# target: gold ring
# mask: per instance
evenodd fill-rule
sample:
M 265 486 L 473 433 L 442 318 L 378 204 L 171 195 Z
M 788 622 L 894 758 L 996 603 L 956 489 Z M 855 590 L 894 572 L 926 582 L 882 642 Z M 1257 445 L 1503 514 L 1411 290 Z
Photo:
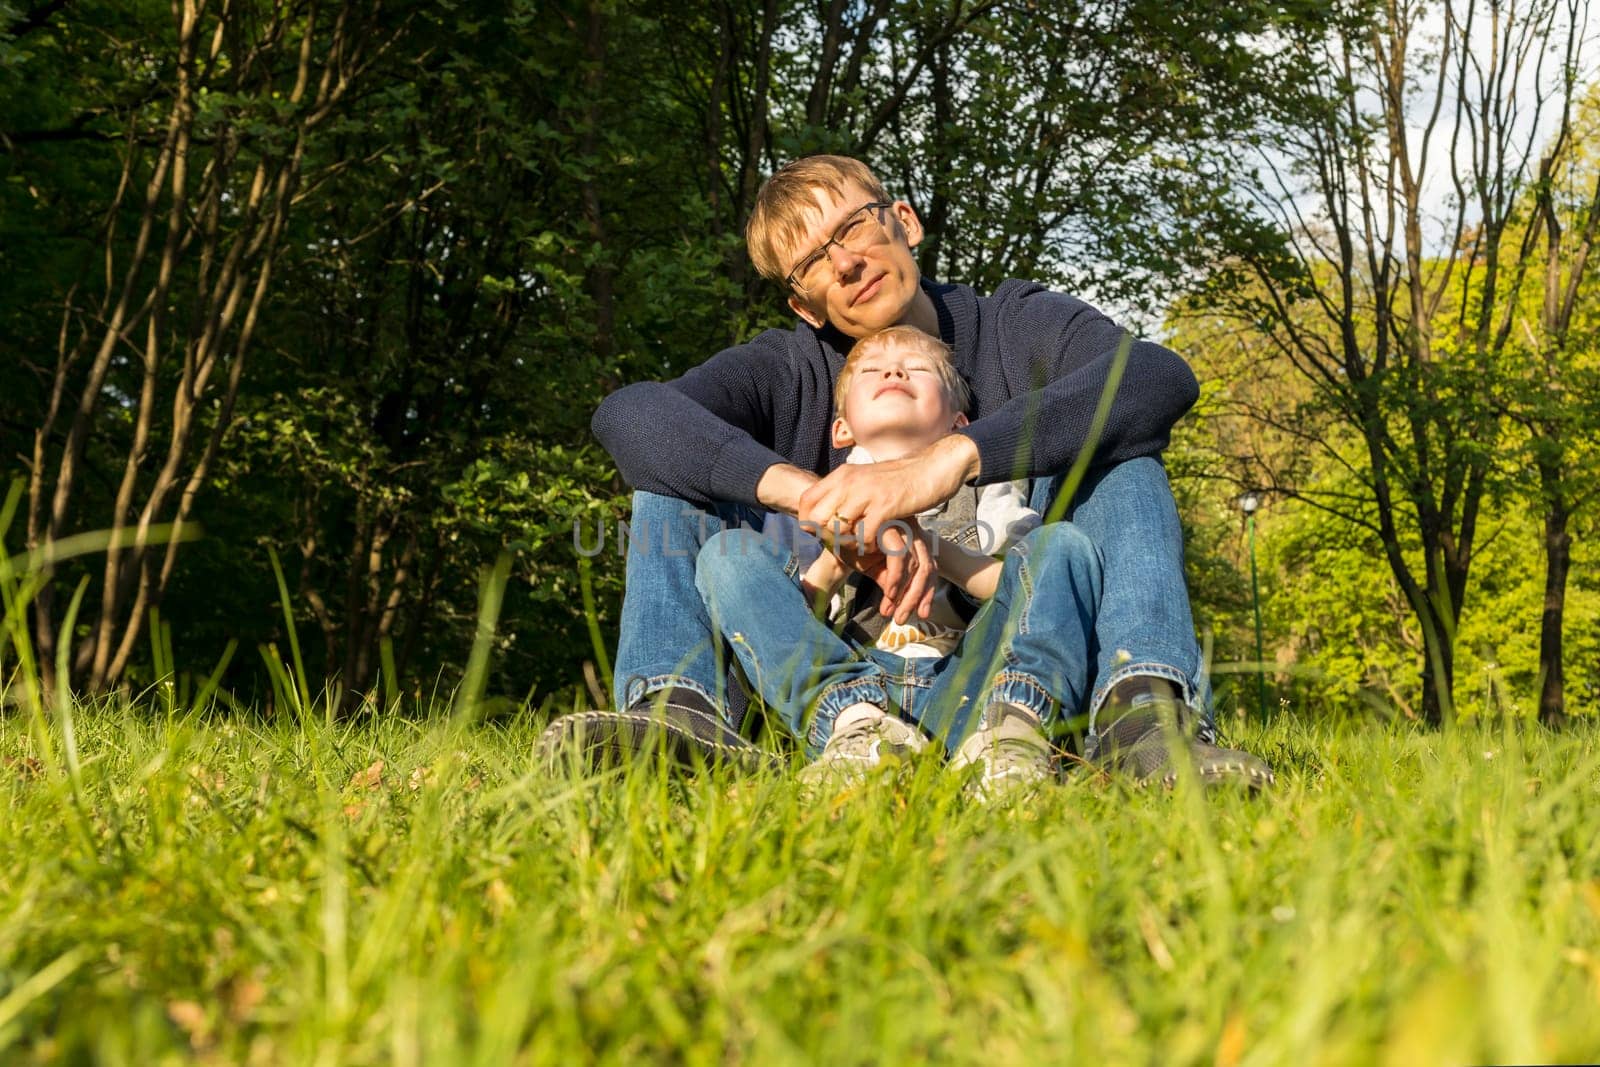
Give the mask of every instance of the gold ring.
M 854 525 L 854 520 L 848 518 L 839 513 L 835 513 L 834 518 L 835 523 L 848 528 Z

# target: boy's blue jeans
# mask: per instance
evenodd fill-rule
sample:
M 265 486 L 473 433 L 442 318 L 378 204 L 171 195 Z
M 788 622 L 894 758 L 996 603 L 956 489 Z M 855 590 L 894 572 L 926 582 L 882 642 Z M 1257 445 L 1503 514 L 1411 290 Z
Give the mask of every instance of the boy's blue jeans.
M 955 652 L 942 658 L 907 658 L 865 647 L 835 633 L 812 613 L 801 583 L 801 564 L 792 550 L 755 530 L 726 530 L 711 537 L 697 558 L 697 584 L 713 621 L 750 681 L 814 758 L 828 741 L 838 714 L 853 704 L 869 703 L 914 722 L 952 751 L 966 735 L 974 713 L 1001 701 L 1029 708 L 1049 729 L 1057 707 L 1077 708 L 1088 694 L 1088 640 L 1100 594 L 1100 568 L 1092 544 L 1067 522 L 1034 530 L 1007 554 L 995 595 L 975 615 Z
M 1089 473 L 1065 515 L 1098 551 L 1103 586 L 1088 653 L 1094 666 L 1088 707 L 1064 708 L 1066 715 L 1088 711 L 1092 735 L 1095 715 L 1118 680 L 1135 675 L 1155 675 L 1177 683 L 1186 702 L 1202 714 L 1202 740 L 1211 738 L 1209 690 L 1204 678 L 1183 573 L 1181 527 L 1163 466 L 1156 458 L 1141 458 Z M 635 495 L 614 686 L 615 706 L 624 707 L 661 688 L 679 685 L 699 692 L 721 707 L 726 707 L 727 648 L 717 635 L 695 584 L 696 556 L 714 534 L 747 523 L 760 529 L 765 514 L 744 504 L 719 504 L 703 509 L 674 498 L 639 491 Z M 1059 489 L 1060 478 L 1035 479 L 1030 503 L 1043 514 Z

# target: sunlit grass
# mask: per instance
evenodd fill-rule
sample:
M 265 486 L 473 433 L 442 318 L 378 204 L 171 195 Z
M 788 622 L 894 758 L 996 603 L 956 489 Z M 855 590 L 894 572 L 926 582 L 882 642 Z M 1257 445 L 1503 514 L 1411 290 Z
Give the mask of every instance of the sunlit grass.
M 1432 733 L 1389 722 L 1319 725 L 1316 707 L 1291 709 L 1266 728 L 1235 722 L 1229 740 L 1269 758 L 1280 776 L 1270 794 L 1133 792 L 1087 771 L 1016 804 L 977 805 L 934 758 L 840 795 L 806 795 L 789 769 L 748 778 L 672 773 L 652 760 L 592 777 L 547 771 L 532 756 L 540 728 L 579 696 L 485 722 L 481 695 L 505 568 L 486 571 L 475 649 L 457 692 L 402 712 L 392 683 L 353 702 L 333 686 L 316 693 L 296 650 L 260 649 L 273 685 L 268 712 L 238 706 L 208 679 L 174 677 L 169 632 L 155 619 L 157 685 L 137 697 L 81 702 L 42 684 L 22 618 L 34 576 L 0 552 L 0 793 L 0 1062 L 131 1063 L 819 1063 L 951 1061 L 1260 1064 L 1595 1061 L 1600 1049 L 1600 843 L 1593 831 L 1600 767 L 1587 725 L 1561 737 L 1505 721 Z
M 1600 1051 L 1600 846 L 1592 829 L 1600 767 L 1588 738 L 1493 728 L 1440 734 L 1310 727 L 1286 718 L 1265 731 L 1233 735 L 1274 760 L 1280 783 L 1270 796 L 1134 793 L 1084 774 L 1030 801 L 997 809 L 972 804 L 934 762 L 851 795 L 807 799 L 788 772 L 752 779 L 670 776 L 649 765 L 585 780 L 541 773 L 530 756 L 542 713 L 489 724 L 437 718 L 208 717 L 108 704 L 75 708 L 80 799 L 60 758 L 60 732 L 13 713 L 1 721 L 0 1060 L 151 1063 L 165 1056 L 232 1062 L 901 1062 L 911 1060 L 1269 1063 L 1587 1060 Z

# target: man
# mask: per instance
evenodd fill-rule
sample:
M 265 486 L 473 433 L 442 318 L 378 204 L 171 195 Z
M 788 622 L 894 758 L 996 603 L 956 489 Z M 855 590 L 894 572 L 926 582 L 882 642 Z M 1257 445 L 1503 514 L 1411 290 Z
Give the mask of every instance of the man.
M 653 736 L 686 758 L 754 764 L 761 758 L 732 728 L 724 651 L 695 589 L 695 554 L 718 530 L 779 512 L 815 525 L 860 531 L 855 563 L 883 589 L 883 612 L 900 622 L 927 610 L 936 575 L 921 537 L 906 544 L 890 525 L 948 500 L 962 486 L 1030 477 L 1032 507 L 1047 515 L 1067 471 L 1083 449 L 1094 448 L 1094 463 L 1065 512 L 1101 553 L 1104 586 L 1094 629 L 1095 682 L 1089 706 L 1088 755 L 1143 782 L 1176 780 L 1171 734 L 1181 735 L 1202 778 L 1266 783 L 1271 775 L 1259 759 L 1216 747 L 1184 580 L 1180 523 L 1159 456 L 1172 426 L 1198 395 L 1194 375 L 1180 358 L 1158 344 L 1135 340 L 1086 303 L 1027 282 L 1007 281 L 992 295 L 922 279 L 912 253 L 923 237 L 922 224 L 908 202 L 891 200 L 869 168 L 843 156 L 813 156 L 786 165 L 763 186 L 745 234 L 752 259 L 763 274 L 786 285 L 799 323 L 719 353 L 671 383 L 637 382 L 607 397 L 593 417 L 593 430 L 636 490 L 614 697 L 620 711 L 583 713 L 554 722 L 540 743 L 548 756 L 575 748 L 630 748 Z M 912 325 L 945 341 L 974 398 L 970 425 L 911 455 L 885 463 L 848 466 L 829 438 L 833 384 L 854 339 L 896 324 Z M 1090 440 L 1092 417 L 1120 355 L 1126 365 L 1099 439 Z

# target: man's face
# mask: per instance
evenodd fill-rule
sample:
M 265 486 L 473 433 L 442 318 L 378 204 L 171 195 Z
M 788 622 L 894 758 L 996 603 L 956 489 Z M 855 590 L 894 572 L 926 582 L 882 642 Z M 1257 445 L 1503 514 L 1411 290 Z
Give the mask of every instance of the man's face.
M 901 453 L 928 445 L 966 423 L 965 416 L 957 412 L 937 371 L 935 357 L 910 346 L 880 344 L 858 361 L 833 429 L 835 448 L 861 444 L 878 459 L 891 458 L 884 450 Z
M 877 212 L 870 212 L 867 226 L 874 239 L 856 252 L 836 244 L 828 246 L 826 268 L 820 272 L 820 283 L 809 285 L 804 295 L 791 292 L 789 306 L 803 319 L 819 329 L 826 321 L 848 336 L 858 338 L 902 321 L 918 294 L 920 274 L 911 253 L 924 234 L 914 210 L 905 202 L 895 202 L 886 210 L 880 227 Z M 846 183 L 842 197 L 820 187 L 812 189 L 819 209 L 803 239 L 788 251 L 787 264 L 792 267 L 823 245 L 854 212 L 875 198 L 855 183 Z

